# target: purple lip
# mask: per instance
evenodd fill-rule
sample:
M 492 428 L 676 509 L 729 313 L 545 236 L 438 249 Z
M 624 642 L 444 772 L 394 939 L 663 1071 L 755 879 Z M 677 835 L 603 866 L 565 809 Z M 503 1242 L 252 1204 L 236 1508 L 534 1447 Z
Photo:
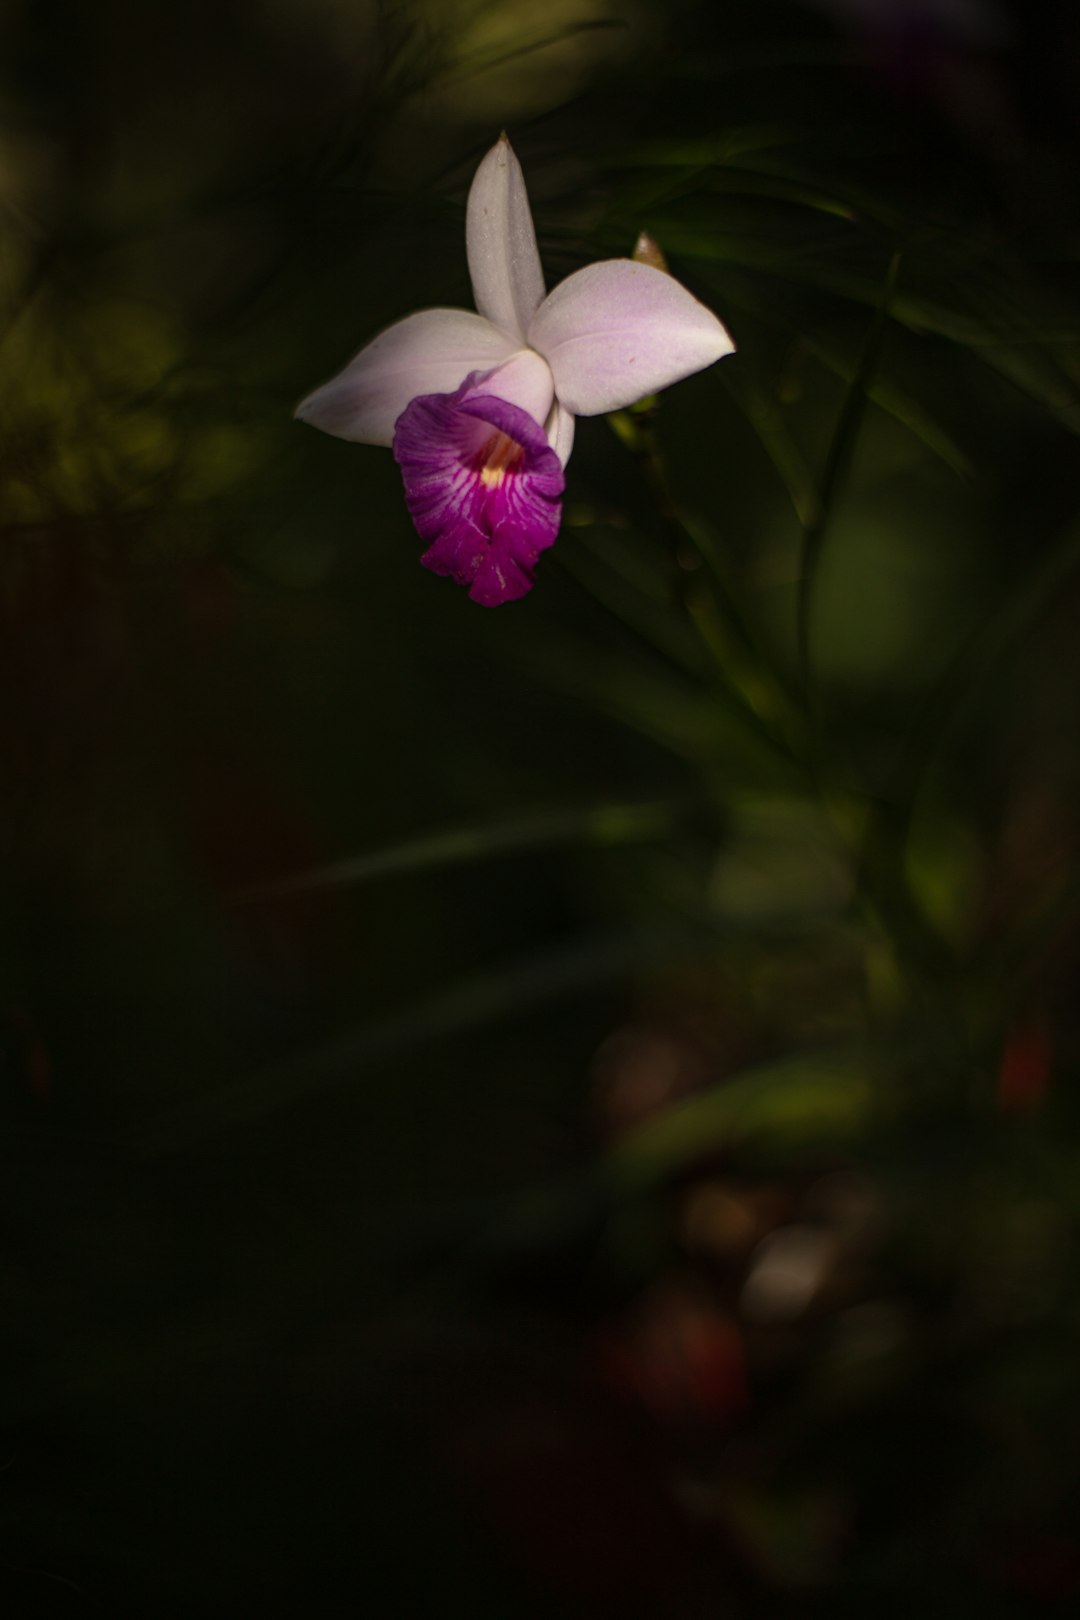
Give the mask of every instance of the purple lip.
M 420 561 L 431 570 L 468 586 L 471 599 L 487 607 L 521 597 L 533 587 L 533 572 L 541 552 L 554 543 L 561 519 L 561 498 L 565 483 L 563 468 L 540 426 L 522 409 L 496 397 L 478 392 L 474 373 L 455 393 L 422 395 L 410 402 L 395 424 L 393 453 L 402 470 L 407 505 L 418 533 L 429 546 Z

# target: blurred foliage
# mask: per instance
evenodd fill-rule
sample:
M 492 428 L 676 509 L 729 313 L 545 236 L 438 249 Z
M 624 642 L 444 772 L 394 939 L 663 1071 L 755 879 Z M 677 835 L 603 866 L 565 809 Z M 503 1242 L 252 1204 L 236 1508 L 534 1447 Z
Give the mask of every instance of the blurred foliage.
M 0 1417 L 0 1590 L 7 1615 L 242 1613 L 611 1617 L 1068 1614 L 1080 1596 L 1077 1057 L 1080 515 L 1080 31 L 1069 1 L 753 0 L 229 0 L 143 7 L 130 0 L 12 0 L 0 10 L 0 673 L 4 1388 Z M 677 275 L 730 323 L 737 355 L 658 399 L 578 429 L 562 534 L 527 601 L 489 614 L 422 569 L 390 457 L 319 437 L 291 422 L 292 404 L 385 324 L 419 306 L 470 303 L 461 224 L 472 168 L 504 124 L 525 167 L 549 280 L 651 235 Z

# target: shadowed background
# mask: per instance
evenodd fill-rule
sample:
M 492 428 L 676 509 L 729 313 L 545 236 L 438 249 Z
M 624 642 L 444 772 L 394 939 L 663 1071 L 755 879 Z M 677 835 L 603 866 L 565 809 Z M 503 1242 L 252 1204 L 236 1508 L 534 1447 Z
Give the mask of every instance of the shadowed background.
M 1071 6 L 923 0 L 700 4 L 693 0 L 224 0 L 183 5 L 11 0 L 0 11 L 0 699 L 2 1246 L 0 1253 L 0 1591 L 12 1616 L 231 1614 L 663 1617 L 1070 1613 L 1080 1591 L 1076 1059 L 1080 338 L 1080 39 Z M 527 600 L 490 613 L 423 569 L 391 456 L 295 425 L 292 407 L 388 322 L 428 304 L 469 305 L 463 206 L 474 167 L 505 125 L 525 169 L 548 283 L 653 234 L 678 277 L 731 327 L 737 355 L 637 410 L 578 424 L 561 535 Z

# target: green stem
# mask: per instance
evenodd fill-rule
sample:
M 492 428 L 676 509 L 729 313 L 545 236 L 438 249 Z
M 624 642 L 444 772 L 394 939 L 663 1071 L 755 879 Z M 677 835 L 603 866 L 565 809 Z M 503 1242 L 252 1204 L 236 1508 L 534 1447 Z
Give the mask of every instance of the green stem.
M 805 691 L 810 699 L 814 687 L 811 654 L 811 626 L 814 591 L 821 558 L 840 487 L 849 467 L 859 435 L 871 380 L 878 365 L 887 327 L 889 311 L 896 292 L 902 255 L 898 248 L 891 258 L 881 299 L 868 331 L 836 424 L 825 465 L 819 497 L 811 517 L 803 526 L 803 541 L 798 593 L 796 634 L 798 663 Z
M 654 507 L 664 529 L 671 561 L 673 604 L 692 626 L 723 678 L 725 696 L 739 708 L 754 731 L 787 758 L 802 766 L 808 745 L 798 693 L 791 688 L 773 661 L 759 646 L 730 570 L 726 567 L 719 548 L 701 526 L 680 507 L 671 488 L 657 440 L 651 406 L 620 414 L 617 434 L 635 457 L 653 498 Z M 702 590 L 699 576 L 703 572 L 709 577 L 711 591 Z

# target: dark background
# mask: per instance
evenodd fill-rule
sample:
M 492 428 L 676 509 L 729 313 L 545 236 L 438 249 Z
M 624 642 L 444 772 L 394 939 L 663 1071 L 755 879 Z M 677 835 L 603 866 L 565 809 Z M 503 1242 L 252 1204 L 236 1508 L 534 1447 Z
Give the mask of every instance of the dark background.
M 3 845 L 0 951 L 0 1585 L 5 1615 L 433 1615 L 485 1620 L 1072 1613 L 1080 1595 L 1076 1057 L 1080 339 L 1080 38 L 1074 6 L 952 0 L 591 0 L 8 1 L 0 10 L 0 835 Z M 292 406 L 383 326 L 420 306 L 470 304 L 462 221 L 472 170 L 505 125 L 525 169 L 549 283 L 652 232 L 678 276 L 731 326 L 738 353 L 638 412 L 578 424 L 562 533 L 527 600 L 489 613 L 422 569 L 391 457 L 293 424 Z

